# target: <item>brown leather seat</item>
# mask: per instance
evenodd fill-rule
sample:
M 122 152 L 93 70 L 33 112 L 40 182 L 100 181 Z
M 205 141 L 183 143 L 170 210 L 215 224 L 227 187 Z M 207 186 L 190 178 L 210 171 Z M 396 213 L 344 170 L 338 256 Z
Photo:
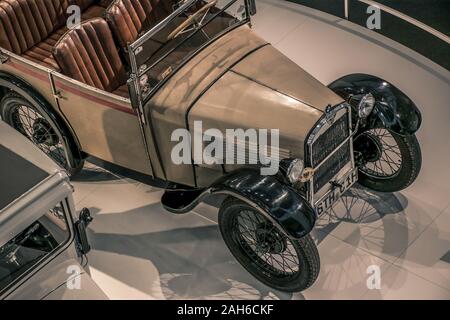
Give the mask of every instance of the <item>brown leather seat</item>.
M 105 16 L 120 47 L 125 49 L 129 43 L 134 42 L 142 31 L 149 20 L 150 15 L 152 11 L 152 5 L 150 0 L 116 0 L 107 8 Z
M 105 8 L 99 5 L 95 5 L 95 0 L 0 0 L 0 47 L 27 58 L 34 62 L 55 70 L 59 71 L 59 67 L 53 57 L 52 52 L 53 47 L 61 36 L 67 31 L 66 23 L 68 6 L 73 4 L 80 5 L 82 12 L 82 20 L 104 15 Z M 110 0 L 104 0 L 103 3 L 110 2 Z
M 67 27 L 63 27 L 54 32 L 47 38 L 36 45 L 32 47 L 24 53 L 23 52 L 22 56 L 34 62 L 44 66 L 51 69 L 58 71 L 60 70 L 59 66 L 55 60 L 53 56 L 52 51 L 54 46 L 60 38 L 67 31 Z
M 48 49 L 52 42 L 52 39 L 47 39 L 50 35 L 61 27 L 64 23 L 65 11 L 68 5 L 68 0 L 55 0 L 51 1 L 45 0 L 0 0 L 0 46 L 14 53 L 21 55 L 23 54 L 35 62 L 40 62 L 49 67 L 57 67 L 52 58 L 51 53 Z
M 172 0 L 114 0 L 107 9 L 105 16 L 121 49 L 126 49 L 129 43 L 133 43 L 141 33 L 150 29 L 173 12 L 172 8 L 176 1 Z
M 80 27 L 69 31 L 62 37 L 54 47 L 53 54 L 61 69 L 62 73 L 74 79 L 99 89 L 126 97 L 128 96 L 128 92 L 125 88 L 127 76 L 113 39 L 112 34 L 107 22 L 99 17 L 82 23 Z
M 82 20 L 87 20 L 98 17 L 103 17 L 105 13 L 107 7 L 111 4 L 113 0 L 103 0 L 99 1 L 91 0 L 72 0 L 76 4 L 80 6 L 82 13 Z

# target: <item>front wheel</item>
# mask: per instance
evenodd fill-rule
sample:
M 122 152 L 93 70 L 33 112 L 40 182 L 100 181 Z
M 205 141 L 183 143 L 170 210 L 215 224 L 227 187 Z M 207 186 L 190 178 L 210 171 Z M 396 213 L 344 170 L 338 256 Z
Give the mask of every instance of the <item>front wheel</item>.
M 307 289 L 315 282 L 319 274 L 320 266 L 320 260 L 316 245 L 309 235 L 297 240 L 290 239 L 276 228 L 271 222 L 252 207 L 241 201 L 233 198 L 227 198 L 219 210 L 219 225 L 224 241 L 233 255 L 243 267 L 261 282 L 277 290 L 288 292 L 297 292 Z
M 402 136 L 384 128 L 377 128 L 365 131 L 356 137 L 354 143 L 355 149 L 362 157 L 362 162 L 359 166 L 359 182 L 364 186 L 376 191 L 385 192 L 395 192 L 406 188 L 414 182 L 420 172 L 422 160 L 420 146 L 415 135 L 407 136 Z

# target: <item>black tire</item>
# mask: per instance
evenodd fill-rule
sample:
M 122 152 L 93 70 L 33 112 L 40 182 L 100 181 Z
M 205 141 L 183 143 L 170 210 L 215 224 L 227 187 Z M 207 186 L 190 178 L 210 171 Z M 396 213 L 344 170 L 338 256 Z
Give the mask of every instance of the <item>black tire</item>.
M 268 286 L 281 291 L 288 292 L 300 292 L 310 287 L 316 280 L 319 274 L 320 268 L 320 257 L 313 239 L 308 235 L 298 240 L 293 240 L 278 231 L 265 217 L 252 207 L 245 203 L 237 199 L 230 197 L 225 200 L 222 205 L 219 212 L 219 225 L 222 236 L 227 246 L 233 255 L 242 266 L 257 279 Z M 255 240 L 258 236 L 257 233 L 261 234 L 261 230 L 265 231 L 264 240 L 271 235 L 275 238 L 284 242 L 283 249 L 268 249 L 265 247 L 268 251 L 278 250 L 278 253 L 262 253 L 257 244 L 253 250 L 248 242 L 249 236 L 244 237 L 239 225 L 239 217 L 243 217 L 244 211 L 249 218 L 249 212 L 252 212 L 259 226 L 263 225 L 264 227 L 255 228 L 254 232 Z M 280 270 L 266 262 L 276 260 L 279 267 L 285 267 L 285 263 L 290 263 L 289 272 L 285 270 Z M 289 255 L 285 255 L 281 263 L 274 256 L 281 256 L 280 251 L 283 255 L 289 251 Z M 270 259 L 264 257 L 270 254 Z M 298 263 L 298 270 L 294 267 Z M 294 260 L 286 259 L 289 256 Z M 246 233 L 251 234 L 248 230 Z
M 396 192 L 404 189 L 411 185 L 416 180 L 421 168 L 422 159 L 420 146 L 415 135 L 407 136 L 402 136 L 383 128 L 367 130 L 364 134 L 371 134 L 382 142 L 380 143 L 381 157 L 376 161 L 369 161 L 359 168 L 359 183 L 364 186 L 370 189 L 381 192 Z M 399 165 L 394 165 L 396 159 Z M 390 142 L 385 142 L 388 138 Z
M 66 138 L 64 140 L 65 133 L 61 131 L 52 118 L 35 106 L 25 98 L 14 92 L 10 92 L 4 96 L 0 103 L 0 113 L 2 120 L 21 133 L 40 149 L 56 163 L 61 167 L 67 171 L 70 177 L 74 176 L 83 168 L 84 160 L 75 158 L 71 149 L 67 144 Z M 43 133 L 38 137 L 49 137 L 43 143 L 39 143 L 35 134 L 38 127 Z M 35 126 L 38 122 L 41 126 Z

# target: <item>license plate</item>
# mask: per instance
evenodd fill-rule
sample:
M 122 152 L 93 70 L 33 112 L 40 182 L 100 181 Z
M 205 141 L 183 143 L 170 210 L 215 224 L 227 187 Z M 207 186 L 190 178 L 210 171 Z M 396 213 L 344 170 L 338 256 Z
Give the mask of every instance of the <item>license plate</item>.
M 335 202 L 339 200 L 343 193 L 350 188 L 353 184 L 357 182 L 358 176 L 358 172 L 357 168 L 355 168 L 337 182 L 338 186 L 335 187 L 322 197 L 316 204 L 315 208 L 318 215 L 322 214 L 333 206 Z

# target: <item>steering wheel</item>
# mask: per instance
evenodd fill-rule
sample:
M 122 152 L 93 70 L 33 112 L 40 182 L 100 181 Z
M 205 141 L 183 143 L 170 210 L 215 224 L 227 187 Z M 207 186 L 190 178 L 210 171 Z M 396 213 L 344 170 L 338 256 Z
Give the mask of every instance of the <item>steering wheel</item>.
M 216 5 L 217 4 L 217 0 L 213 0 L 201 8 L 196 12 L 188 17 L 188 19 L 178 26 L 175 30 L 170 33 L 167 39 L 169 41 L 174 39 L 180 35 L 184 30 L 195 22 L 195 18 L 199 15 L 205 12 Z

